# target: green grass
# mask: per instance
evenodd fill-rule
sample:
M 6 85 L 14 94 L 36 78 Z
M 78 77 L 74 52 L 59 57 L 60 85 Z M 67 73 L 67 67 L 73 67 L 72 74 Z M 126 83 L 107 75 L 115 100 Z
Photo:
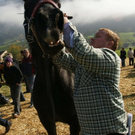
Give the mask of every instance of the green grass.
M 28 47 L 27 41 L 22 41 L 20 42 L 13 42 L 6 45 L 0 46 L 0 49 L 1 51 L 8 50 L 10 46 L 15 45 L 20 45 L 26 48 Z
M 12 39 L 8 39 L 4 42 L 2 43 L 4 44 L 8 44 L 12 43 L 16 41 L 16 38 Z
M 120 39 L 122 42 L 123 43 L 129 43 L 131 47 L 132 45 L 132 43 L 135 42 L 135 38 L 134 34 L 135 34 L 134 32 L 129 32 L 127 33 L 120 33 L 118 34 L 120 38 Z
M 8 49 L 11 45 L 2 45 L 4 46 L 0 46 L 0 50 L 3 51 Z

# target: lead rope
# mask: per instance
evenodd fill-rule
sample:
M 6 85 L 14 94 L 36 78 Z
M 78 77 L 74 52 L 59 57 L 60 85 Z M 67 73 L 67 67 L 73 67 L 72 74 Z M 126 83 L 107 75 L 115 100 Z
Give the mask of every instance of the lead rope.
M 35 37 L 37 42 L 43 53 L 42 57 L 45 58 L 46 54 L 47 55 L 42 47 L 38 38 L 36 32 L 35 28 L 33 24 L 33 17 L 32 19 L 31 17 L 30 22 L 31 26 L 30 24 L 31 27 L 30 27 Z

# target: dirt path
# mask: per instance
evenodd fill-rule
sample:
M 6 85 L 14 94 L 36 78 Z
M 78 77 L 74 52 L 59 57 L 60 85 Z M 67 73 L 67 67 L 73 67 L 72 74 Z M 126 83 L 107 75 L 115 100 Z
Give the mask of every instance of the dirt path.
M 40 122 L 35 109 L 33 108 L 28 108 L 28 107 L 30 104 L 30 94 L 28 93 L 24 95 L 27 101 L 21 102 L 22 110 L 21 114 L 19 118 L 14 119 L 11 114 L 13 113 L 13 105 L 9 104 L 7 104 L 0 108 L 0 111 L 6 116 L 2 117 L 12 121 L 13 125 L 12 123 L 11 129 L 9 133 L 6 134 L 9 135 L 47 135 L 47 133 L 46 131 Z M 126 111 L 132 113 L 134 116 L 135 112 L 135 68 L 132 67 L 134 66 L 128 66 L 128 59 L 126 59 L 126 67 L 122 68 L 121 69 L 120 89 L 124 99 L 125 107 Z M 65 124 L 61 123 L 57 123 L 57 131 L 58 135 L 69 135 L 69 126 Z M 133 135 L 135 135 L 135 120 L 133 117 L 132 134 Z M 0 127 L 0 135 L 2 135 L 3 132 L 4 134 L 5 129 L 1 126 Z M 23 85 L 23 91 L 25 91 L 25 87 Z M 6 86 L 6 91 L 9 90 L 8 86 L 7 88 Z

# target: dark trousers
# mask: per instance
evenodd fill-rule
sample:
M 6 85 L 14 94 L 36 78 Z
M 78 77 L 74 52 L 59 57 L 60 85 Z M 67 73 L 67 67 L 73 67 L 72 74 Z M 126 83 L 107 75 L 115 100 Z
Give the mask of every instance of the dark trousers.
M 24 79 L 26 86 L 26 92 L 31 92 L 30 87 L 26 78 L 25 76 Z
M 129 58 L 129 65 L 134 65 L 134 58 Z
M 0 125 L 5 126 L 6 126 L 7 122 L 7 120 L 6 119 L 2 119 L 0 116 Z
M 125 58 L 121 58 L 122 67 L 125 67 Z
M 21 90 L 20 95 L 20 101 L 25 101 L 25 98 Z
M 21 88 L 21 84 L 19 85 L 12 85 L 10 86 L 11 94 L 12 97 L 14 101 L 14 113 L 20 114 L 21 110 L 20 101 L 20 96 Z
M 33 91 L 34 83 L 36 75 L 33 75 L 29 76 L 25 77 L 25 78 L 28 83 L 31 93 L 31 104 L 33 104 Z
M 21 90 L 20 95 L 20 101 L 25 101 L 25 98 Z M 14 104 L 14 99 L 13 98 L 11 94 L 11 96 Z

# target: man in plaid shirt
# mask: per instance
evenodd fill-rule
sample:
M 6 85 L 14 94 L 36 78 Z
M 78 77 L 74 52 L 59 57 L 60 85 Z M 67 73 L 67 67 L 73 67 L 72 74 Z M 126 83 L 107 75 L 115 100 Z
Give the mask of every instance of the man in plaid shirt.
M 75 75 L 75 82 L 73 96 L 76 109 L 78 117 L 82 135 L 124 135 L 128 132 L 127 125 L 127 115 L 124 109 L 124 105 L 123 101 L 122 96 L 119 90 L 120 70 L 120 65 L 121 61 L 118 55 L 114 52 L 118 46 L 118 42 L 119 38 L 116 33 L 108 29 L 101 29 L 96 33 L 94 38 L 91 39 L 90 46 L 86 41 L 81 33 L 79 33 L 69 20 L 64 16 L 64 34 L 63 32 L 64 37 L 65 45 L 70 53 L 66 53 L 65 47 L 61 50 L 58 49 L 58 53 L 54 57 L 54 63 L 65 69 L 74 73 Z M 61 41 L 58 41 L 55 47 L 57 46 L 60 48 L 59 46 L 64 46 Z

